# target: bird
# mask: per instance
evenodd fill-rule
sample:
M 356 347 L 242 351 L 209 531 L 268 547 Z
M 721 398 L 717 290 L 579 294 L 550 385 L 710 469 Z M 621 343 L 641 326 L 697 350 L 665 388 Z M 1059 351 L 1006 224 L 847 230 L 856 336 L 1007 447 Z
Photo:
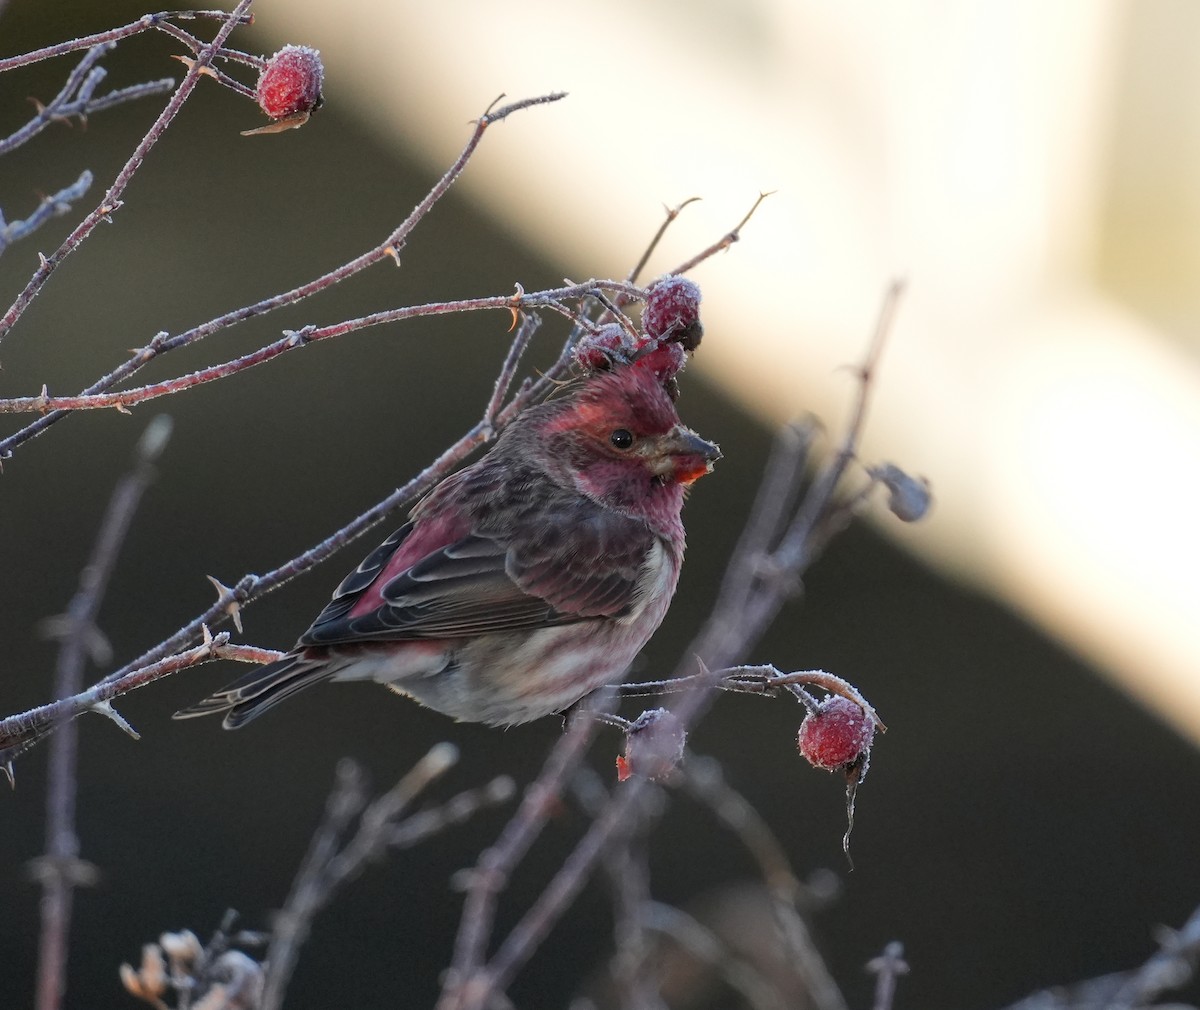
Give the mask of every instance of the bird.
M 677 586 L 686 541 L 681 512 L 689 485 L 711 470 L 721 450 L 681 423 L 672 397 L 657 370 L 634 363 L 577 377 L 557 397 L 527 408 L 509 424 L 484 456 L 438 483 L 410 512 L 408 521 L 379 545 L 340 583 L 331 600 L 286 656 L 251 671 L 193 706 L 175 713 L 175 719 L 222 714 L 225 729 L 239 728 L 301 690 L 328 680 L 374 680 L 456 720 L 508 727 L 565 711 L 598 688 L 619 681 L 664 618 Z

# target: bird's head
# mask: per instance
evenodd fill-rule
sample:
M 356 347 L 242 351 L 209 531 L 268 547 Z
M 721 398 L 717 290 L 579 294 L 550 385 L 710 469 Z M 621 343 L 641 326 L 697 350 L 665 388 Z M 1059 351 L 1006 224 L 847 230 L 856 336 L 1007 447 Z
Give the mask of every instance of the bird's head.
M 639 516 L 657 500 L 681 501 L 683 489 L 708 472 L 720 455 L 719 448 L 681 423 L 672 400 L 653 371 L 632 366 L 589 376 L 567 397 L 557 403 L 555 412 L 546 419 L 540 433 L 550 451 L 566 464 L 577 487 L 593 499 Z

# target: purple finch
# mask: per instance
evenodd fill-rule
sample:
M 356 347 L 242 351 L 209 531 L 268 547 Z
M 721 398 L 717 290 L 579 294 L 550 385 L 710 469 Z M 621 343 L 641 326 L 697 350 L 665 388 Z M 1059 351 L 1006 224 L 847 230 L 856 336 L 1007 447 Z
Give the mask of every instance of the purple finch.
M 661 622 L 675 591 L 685 546 L 681 512 L 687 486 L 710 470 L 720 450 L 683 426 L 655 368 L 634 364 L 587 376 L 560 398 L 529 408 L 511 423 L 485 457 L 440 482 L 413 510 L 407 523 L 381 544 L 339 586 L 332 599 L 288 656 L 251 672 L 176 717 L 224 713 L 225 728 L 239 727 L 297 691 L 324 680 L 372 679 L 456 719 L 500 725 L 517 724 L 562 711 L 605 684 L 618 681 Z

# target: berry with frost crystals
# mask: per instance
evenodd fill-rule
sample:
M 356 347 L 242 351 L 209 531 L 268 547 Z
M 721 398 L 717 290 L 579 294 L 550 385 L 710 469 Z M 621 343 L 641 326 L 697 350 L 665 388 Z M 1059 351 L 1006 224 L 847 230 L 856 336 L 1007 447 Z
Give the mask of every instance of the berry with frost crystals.
M 648 291 L 642 317 L 642 328 L 648 337 L 679 343 L 687 351 L 695 350 L 704 334 L 699 318 L 700 289 L 694 282 L 677 275 L 670 275 L 654 283 Z
M 572 353 L 576 364 L 585 371 L 590 372 L 611 370 L 614 364 L 628 361 L 632 352 L 632 340 L 621 325 L 613 323 L 601 327 L 595 332 L 584 335 L 575 346 Z
M 660 381 L 665 382 L 674 378 L 683 368 L 687 361 L 687 351 L 678 343 L 663 343 L 639 354 L 636 361 L 636 367 L 648 369 L 653 372 Z
M 875 725 L 871 717 L 860 705 L 846 698 L 834 695 L 819 703 L 815 709 L 807 713 L 799 729 L 797 744 L 800 753 L 815 767 L 832 771 L 854 765 L 868 754 L 873 741 Z
M 294 116 L 306 115 L 319 107 L 322 101 L 323 68 L 318 51 L 306 46 L 288 45 L 281 49 L 267 61 L 257 83 L 256 96 L 260 108 L 271 118 L 277 120 Z
M 657 708 L 642 712 L 626 732 L 625 754 L 617 758 L 618 780 L 623 782 L 633 775 L 655 780 L 668 776 L 682 760 L 686 741 L 686 731 L 676 715 L 666 708 Z

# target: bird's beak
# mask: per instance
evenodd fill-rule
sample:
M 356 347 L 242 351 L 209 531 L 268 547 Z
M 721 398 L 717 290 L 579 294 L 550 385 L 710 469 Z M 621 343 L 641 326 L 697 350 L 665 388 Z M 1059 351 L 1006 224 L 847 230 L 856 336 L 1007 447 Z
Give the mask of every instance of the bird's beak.
M 655 475 L 687 485 L 711 471 L 714 462 L 722 457 L 717 445 L 702 438 L 692 430 L 682 425 L 677 425 L 670 431 L 652 442 L 651 470 Z

